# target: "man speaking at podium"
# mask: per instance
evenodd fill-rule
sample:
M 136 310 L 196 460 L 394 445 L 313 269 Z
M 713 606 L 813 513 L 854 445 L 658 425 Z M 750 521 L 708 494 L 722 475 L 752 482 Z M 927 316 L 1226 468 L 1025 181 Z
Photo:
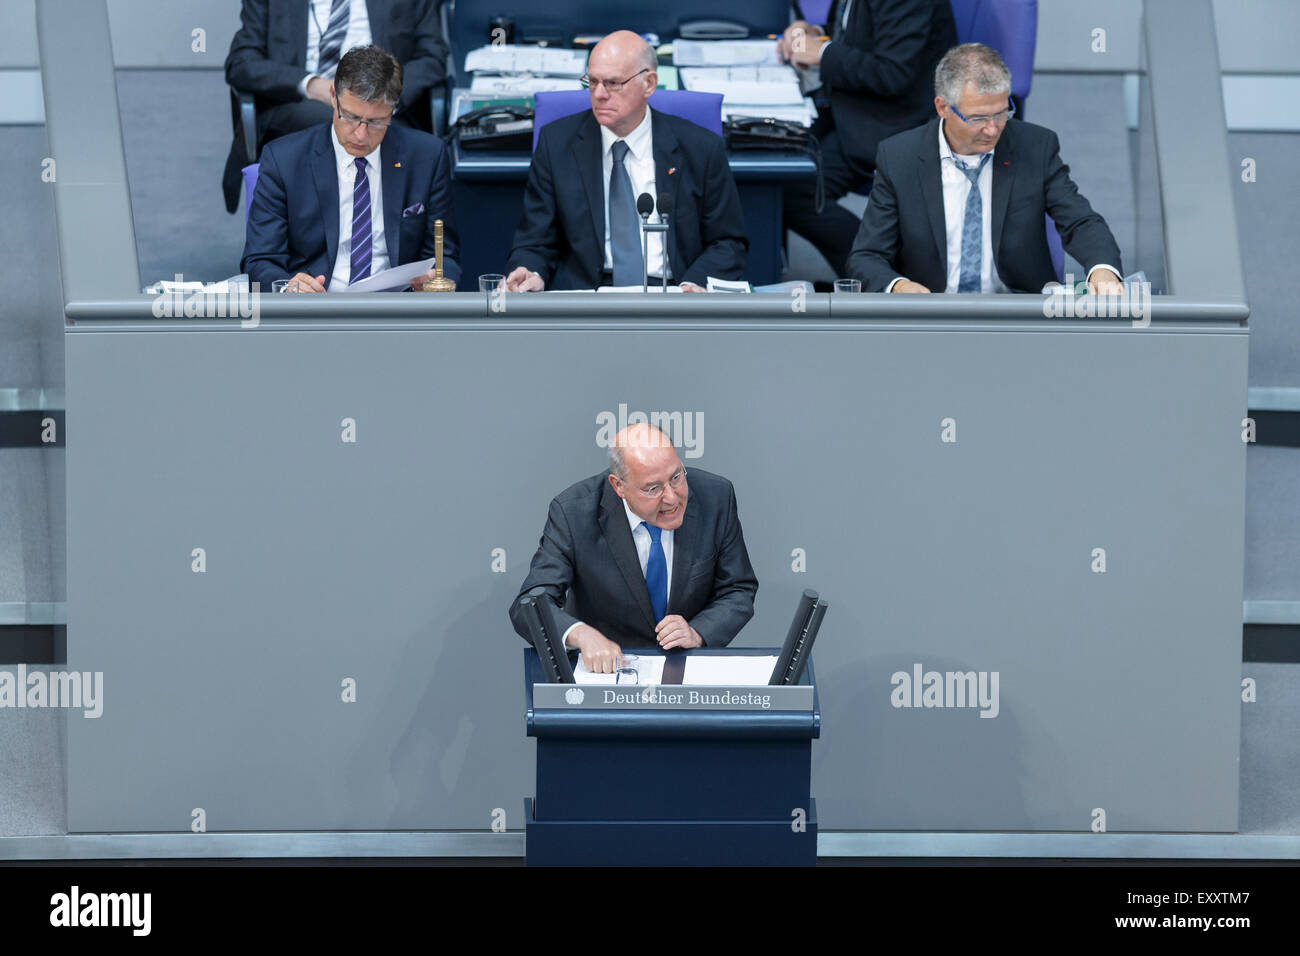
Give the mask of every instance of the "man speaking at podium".
M 653 48 L 633 32 L 618 31 L 602 39 L 591 52 L 584 82 L 589 85 L 592 109 L 556 120 L 541 128 L 525 191 L 523 212 L 506 265 L 508 292 L 590 289 L 602 286 L 641 286 L 643 277 L 641 223 L 636 201 L 645 192 L 658 203 L 659 195 L 671 196 L 668 275 L 686 291 L 703 291 L 708 278 L 742 279 L 749 247 L 739 197 L 721 137 L 687 120 L 648 108 L 648 101 L 657 84 L 657 60 Z M 660 234 L 651 234 L 648 244 L 648 274 L 662 278 L 665 267 Z
M 557 617 L 567 647 L 579 649 L 589 670 L 612 674 L 622 647 L 696 648 L 726 646 L 752 616 L 758 583 L 745 548 L 733 487 L 726 478 L 692 469 L 688 486 L 686 471 L 668 437 L 655 426 L 637 423 L 619 432 L 610 449 L 610 470 L 575 483 L 552 500 L 545 529 L 520 594 L 542 585 L 560 608 Z M 529 640 L 516 599 L 509 610 L 516 632 Z

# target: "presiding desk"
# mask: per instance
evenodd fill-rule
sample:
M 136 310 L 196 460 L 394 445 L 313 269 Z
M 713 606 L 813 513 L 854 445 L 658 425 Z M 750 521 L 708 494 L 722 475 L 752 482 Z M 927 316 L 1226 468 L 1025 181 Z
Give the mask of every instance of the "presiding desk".
M 520 643 L 506 621 L 556 493 L 605 467 L 610 430 L 645 412 L 679 438 L 684 465 L 729 477 L 759 585 L 755 615 L 734 644 L 778 647 L 799 593 L 811 582 L 835 604 L 816 646 L 821 732 L 810 762 L 820 839 L 864 830 L 1092 833 L 1101 810 L 1108 832 L 1233 833 L 1237 826 L 1247 353 L 1245 305 L 1157 296 L 1148 328 L 1113 319 L 1045 319 L 1040 296 L 508 295 L 500 313 L 481 295 L 263 296 L 255 328 L 230 318 L 155 319 L 149 297 L 67 303 L 67 668 L 104 672 L 103 716 L 67 718 L 67 817 L 70 832 L 188 832 L 198 806 L 210 832 L 391 831 L 458 834 L 522 830 L 521 799 L 534 792 L 534 751 L 520 706 Z
M 478 275 L 503 271 L 522 214 L 523 194 L 531 160 L 531 154 L 505 151 L 462 150 L 457 142 L 453 150 L 454 201 L 459 214 L 462 274 L 459 287 L 461 291 L 476 291 Z M 750 247 L 745 278 L 757 286 L 781 281 L 783 244 L 782 203 L 785 184 L 815 177 L 816 165 L 806 153 L 745 150 L 729 152 L 729 162 L 740 195 Z

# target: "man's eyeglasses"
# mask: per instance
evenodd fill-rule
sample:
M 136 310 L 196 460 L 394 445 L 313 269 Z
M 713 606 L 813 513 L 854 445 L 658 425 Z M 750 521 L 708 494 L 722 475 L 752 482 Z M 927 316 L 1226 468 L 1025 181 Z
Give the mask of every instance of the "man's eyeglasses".
M 995 114 L 987 115 L 975 115 L 968 117 L 962 114 L 955 106 L 948 104 L 951 111 L 961 120 L 971 126 L 982 127 L 991 123 L 1000 124 L 1005 122 L 1015 114 L 1014 102 L 1009 100 L 1007 109 Z
M 387 118 L 379 120 L 367 120 L 342 111 L 336 101 L 336 111 L 339 118 L 347 128 L 353 130 L 364 125 L 368 131 L 383 131 L 389 127 L 392 119 L 391 114 Z
M 593 79 L 589 74 L 585 74 L 579 79 L 584 89 L 590 89 L 603 85 L 606 91 L 611 94 L 617 94 L 629 82 L 644 73 L 651 72 L 647 67 L 623 80 L 605 80 Z
M 637 488 L 638 493 L 649 499 L 657 499 L 662 497 L 665 491 L 665 483 L 655 483 L 643 488 Z M 686 471 L 683 467 L 676 471 L 666 483 L 679 493 L 686 485 Z

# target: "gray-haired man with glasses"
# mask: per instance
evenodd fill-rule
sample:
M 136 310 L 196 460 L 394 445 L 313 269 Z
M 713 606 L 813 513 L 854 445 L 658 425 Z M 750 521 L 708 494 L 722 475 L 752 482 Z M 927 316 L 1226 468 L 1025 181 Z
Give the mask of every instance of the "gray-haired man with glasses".
M 351 49 L 342 58 L 331 86 L 332 122 L 280 138 L 265 147 L 248 219 L 242 268 L 266 290 L 277 279 L 288 279 L 288 292 L 336 291 L 395 266 L 433 257 L 436 219 L 445 223 L 444 271 L 452 280 L 459 277 L 457 237 L 452 207 L 449 153 L 437 137 L 391 123 L 402 89 L 402 68 L 393 56 L 373 45 Z M 425 276 L 411 281 L 418 288 Z
M 520 594 L 543 585 L 561 609 L 558 618 L 567 647 L 579 649 L 589 670 L 613 674 L 623 647 L 690 648 L 727 645 L 751 617 L 758 584 L 745 547 L 733 487 L 727 479 L 695 468 L 688 474 L 669 438 L 652 424 L 630 425 L 613 438 L 609 470 L 574 484 L 552 500 L 545 529 Z M 516 631 L 528 640 L 515 600 L 509 612 Z
M 848 274 L 862 280 L 864 291 L 906 293 L 951 292 L 1039 292 L 1056 278 L 1046 237 L 1045 215 L 1052 217 L 1066 250 L 1083 265 L 1091 292 L 1109 294 L 1122 292 L 1120 252 L 1109 227 L 1078 190 L 1061 158 L 1056 134 L 1043 127 L 1016 120 L 1010 98 L 1011 75 L 997 53 L 985 45 L 972 43 L 954 47 L 941 59 L 935 73 L 935 118 L 925 125 L 886 139 L 877 151 L 877 170 L 867 209 L 847 263 Z

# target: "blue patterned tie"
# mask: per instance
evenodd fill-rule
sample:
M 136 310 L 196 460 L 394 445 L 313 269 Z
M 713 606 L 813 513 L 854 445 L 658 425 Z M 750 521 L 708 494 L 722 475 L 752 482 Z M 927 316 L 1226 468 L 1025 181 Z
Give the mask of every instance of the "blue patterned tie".
M 981 291 L 982 255 L 982 200 L 978 182 L 981 171 L 990 159 L 992 154 L 986 153 L 981 156 L 978 166 L 968 166 L 954 158 L 955 165 L 967 176 L 971 186 L 965 206 L 962 229 L 960 269 L 958 293 L 977 293 Z
M 318 64 L 315 75 L 331 79 L 336 72 L 350 20 L 350 0 L 333 0 L 328 23 L 324 32 L 320 37 Z
M 637 223 L 638 218 L 631 182 L 624 162 L 629 150 L 628 144 L 620 139 L 611 146 L 613 159 L 609 187 L 609 229 L 613 270 L 613 285 L 618 286 L 640 286 L 642 279 L 640 234 Z
M 371 200 L 367 172 L 367 160 L 363 157 L 356 157 L 355 162 L 357 168 L 353 199 L 353 222 L 350 261 L 351 265 L 350 284 L 370 276 L 372 245 L 371 222 Z
M 667 595 L 667 576 L 666 561 L 661 542 L 662 529 L 643 521 L 642 526 L 646 528 L 651 537 L 651 545 L 645 574 L 647 587 L 656 623 L 662 620 L 666 613 Z

